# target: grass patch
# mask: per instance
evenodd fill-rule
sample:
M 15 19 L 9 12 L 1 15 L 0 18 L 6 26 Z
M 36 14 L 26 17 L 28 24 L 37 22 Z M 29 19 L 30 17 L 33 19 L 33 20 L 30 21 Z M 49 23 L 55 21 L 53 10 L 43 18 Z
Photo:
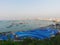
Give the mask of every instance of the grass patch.
M 60 35 L 57 35 L 56 37 L 48 39 L 42 40 L 34 39 L 26 38 L 28 39 L 23 39 L 23 41 L 17 41 L 15 42 L 10 40 L 8 41 L 0 41 L 0 45 L 60 45 Z

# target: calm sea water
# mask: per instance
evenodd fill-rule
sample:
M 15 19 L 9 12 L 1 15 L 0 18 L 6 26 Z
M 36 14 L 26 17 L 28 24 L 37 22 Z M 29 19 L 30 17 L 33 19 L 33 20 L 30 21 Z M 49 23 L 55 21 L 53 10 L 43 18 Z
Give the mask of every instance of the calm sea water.
M 48 21 L 38 20 L 6 20 L 2 21 L 4 20 L 0 21 L 0 32 L 4 32 L 13 31 L 13 32 L 18 31 L 23 31 L 30 30 L 41 27 L 46 26 L 54 23 L 52 21 Z

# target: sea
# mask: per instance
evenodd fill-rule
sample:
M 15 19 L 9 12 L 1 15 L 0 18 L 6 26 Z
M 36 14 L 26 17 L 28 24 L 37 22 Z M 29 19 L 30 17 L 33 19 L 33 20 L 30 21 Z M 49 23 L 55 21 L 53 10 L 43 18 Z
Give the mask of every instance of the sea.
M 22 31 L 33 30 L 34 29 L 47 26 L 53 24 L 53 22 L 52 21 L 40 20 L 0 20 L 0 32 L 6 32 L 13 31 L 11 32 Z

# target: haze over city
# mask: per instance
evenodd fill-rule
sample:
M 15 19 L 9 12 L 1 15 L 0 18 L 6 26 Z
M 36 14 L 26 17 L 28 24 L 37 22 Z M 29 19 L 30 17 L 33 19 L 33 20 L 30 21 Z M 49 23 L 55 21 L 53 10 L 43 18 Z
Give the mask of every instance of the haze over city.
M 0 0 L 0 20 L 8 20 L 19 19 L 32 18 L 60 18 L 60 0 Z

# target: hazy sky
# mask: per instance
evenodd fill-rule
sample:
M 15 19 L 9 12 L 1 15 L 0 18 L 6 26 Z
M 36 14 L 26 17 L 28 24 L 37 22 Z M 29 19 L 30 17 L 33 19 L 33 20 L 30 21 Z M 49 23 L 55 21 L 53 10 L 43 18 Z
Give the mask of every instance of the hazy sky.
M 43 18 L 46 17 L 60 17 L 60 0 L 0 0 L 0 19 L 4 19 L 2 20 L 7 19 L 17 19 L 26 18 L 30 18 L 43 17 Z

